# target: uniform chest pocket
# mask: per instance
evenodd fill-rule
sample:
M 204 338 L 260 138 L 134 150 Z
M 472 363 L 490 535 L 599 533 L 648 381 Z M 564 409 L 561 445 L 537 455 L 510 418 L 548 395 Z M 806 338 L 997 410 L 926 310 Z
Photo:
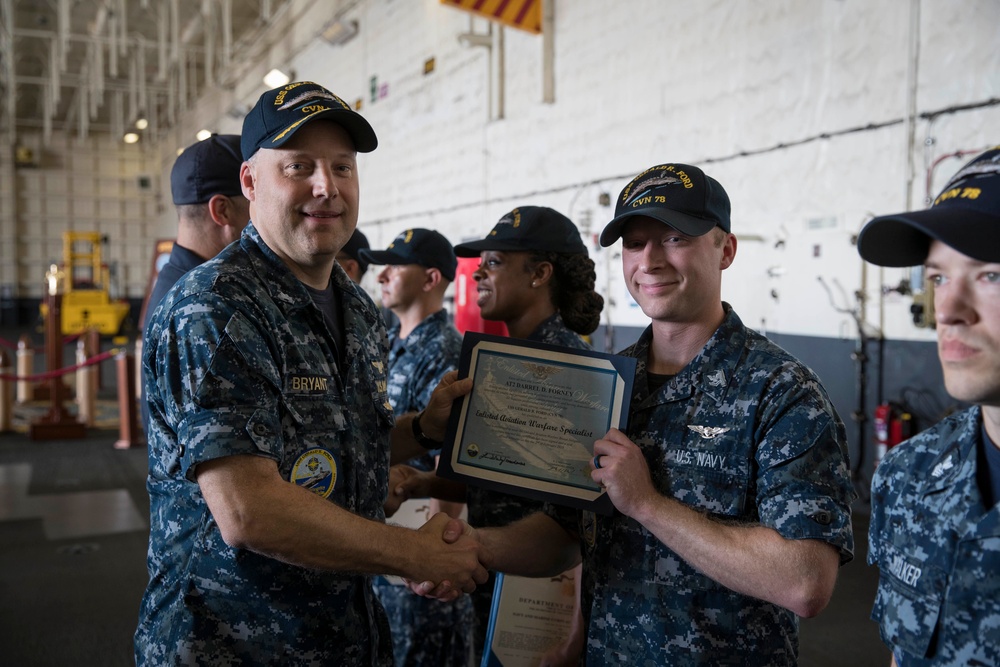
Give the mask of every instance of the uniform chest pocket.
M 892 544 L 883 541 L 878 547 L 880 580 L 872 617 L 878 619 L 882 638 L 887 644 L 898 646 L 914 656 L 927 657 L 931 646 L 938 634 L 939 619 L 946 589 L 947 575 L 943 570 L 910 557 Z
M 342 403 L 336 400 L 334 394 L 328 391 L 313 393 L 284 393 L 283 400 L 288 417 L 284 426 L 291 436 L 304 436 L 323 432 L 327 433 L 344 430 L 347 425 Z
M 665 471 L 665 475 L 660 481 L 660 490 L 687 505 L 713 514 L 731 517 L 741 517 L 746 513 L 748 489 L 747 473 L 738 469 L 713 470 L 695 466 L 679 466 L 675 465 Z

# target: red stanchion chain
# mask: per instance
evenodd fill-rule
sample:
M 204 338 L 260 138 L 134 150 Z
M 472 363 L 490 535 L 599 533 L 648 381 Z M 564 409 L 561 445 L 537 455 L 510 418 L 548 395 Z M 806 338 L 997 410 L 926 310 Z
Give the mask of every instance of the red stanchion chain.
M 115 348 L 108 351 L 101 353 L 89 358 L 82 363 L 34 375 L 23 376 L 0 374 L 0 380 L 7 381 L 20 381 L 37 382 L 56 378 L 76 371 L 84 367 L 96 364 L 113 357 L 121 351 L 121 348 Z

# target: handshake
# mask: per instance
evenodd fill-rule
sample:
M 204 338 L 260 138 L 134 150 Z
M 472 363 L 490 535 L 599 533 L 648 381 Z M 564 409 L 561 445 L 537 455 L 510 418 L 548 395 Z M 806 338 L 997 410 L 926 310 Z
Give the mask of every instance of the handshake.
M 416 531 L 419 542 L 418 553 L 408 553 L 403 571 L 409 573 L 403 577 L 411 591 L 419 595 L 443 601 L 450 601 L 458 598 L 464 593 L 472 593 L 477 586 L 487 581 L 489 567 L 492 559 L 489 551 L 482 543 L 476 530 L 464 521 L 454 519 L 443 513 L 438 513 Z

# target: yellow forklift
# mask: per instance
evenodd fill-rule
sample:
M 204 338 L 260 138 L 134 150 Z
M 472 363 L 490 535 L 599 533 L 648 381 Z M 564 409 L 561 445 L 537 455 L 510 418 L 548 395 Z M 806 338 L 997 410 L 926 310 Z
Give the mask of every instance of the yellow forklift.
M 102 236 L 96 232 L 84 232 L 68 231 L 63 233 L 63 261 L 60 268 L 64 275 L 61 308 L 61 330 L 63 335 L 81 334 L 88 329 L 96 329 L 103 336 L 114 336 L 120 332 L 129 312 L 129 303 L 120 299 L 111 299 L 108 288 L 110 283 L 109 268 L 102 260 Z M 48 311 L 44 301 L 40 307 L 43 320 Z

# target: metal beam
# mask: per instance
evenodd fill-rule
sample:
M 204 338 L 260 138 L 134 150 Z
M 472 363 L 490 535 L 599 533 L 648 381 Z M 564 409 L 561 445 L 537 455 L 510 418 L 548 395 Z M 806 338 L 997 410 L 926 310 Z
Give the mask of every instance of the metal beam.
M 83 74 L 79 75 L 65 74 L 61 76 L 62 86 L 68 88 L 78 88 L 87 86 L 89 83 L 87 76 Z M 50 86 L 50 79 L 40 76 L 20 75 L 15 78 L 18 85 L 27 85 Z M 127 92 L 129 89 L 129 85 L 127 81 L 117 80 L 108 80 L 105 85 L 106 90 L 113 91 Z M 166 92 L 168 86 L 164 84 L 162 85 L 151 85 L 151 89 L 158 92 Z
M 13 52 L 13 39 L 7 28 L 3 32 L 3 46 L 5 51 L 10 56 L 3 59 L 6 72 L 6 82 L 7 94 L 5 102 L 7 111 L 9 140 L 13 144 L 16 137 L 16 73 Z M 4 16 L 3 26 L 13 25 L 13 0 L 0 0 L 0 12 Z
M 29 38 L 55 40 L 61 39 L 58 32 L 47 30 L 16 28 L 11 35 L 16 38 Z M 87 44 L 97 44 L 108 45 L 112 42 L 107 36 L 75 34 L 66 34 L 66 42 L 72 41 Z M 141 47 L 145 49 L 158 49 L 157 43 L 138 35 L 134 35 L 126 41 L 126 45 L 134 48 Z M 203 53 L 203 47 L 197 46 L 185 46 L 185 51 L 192 51 L 199 55 Z

